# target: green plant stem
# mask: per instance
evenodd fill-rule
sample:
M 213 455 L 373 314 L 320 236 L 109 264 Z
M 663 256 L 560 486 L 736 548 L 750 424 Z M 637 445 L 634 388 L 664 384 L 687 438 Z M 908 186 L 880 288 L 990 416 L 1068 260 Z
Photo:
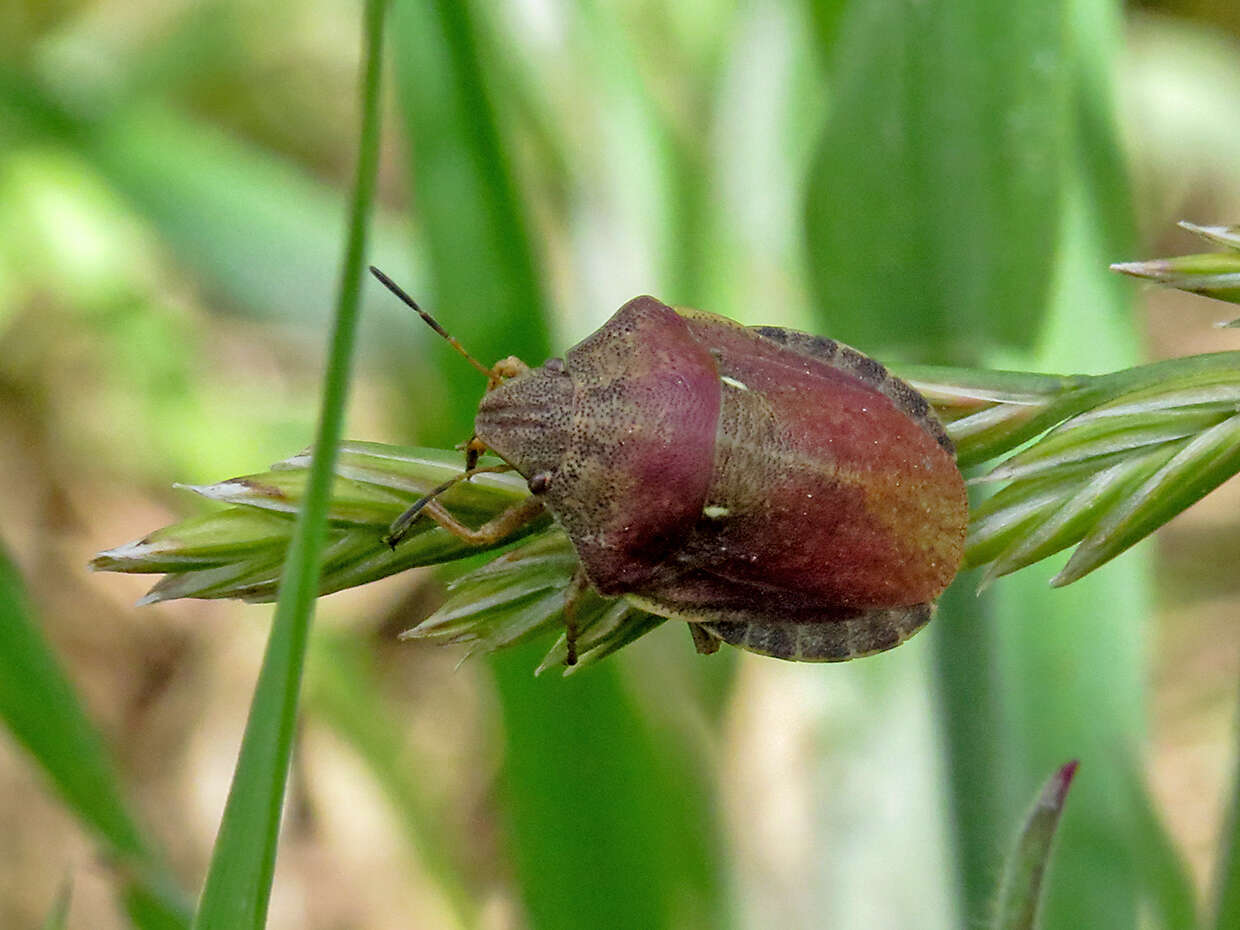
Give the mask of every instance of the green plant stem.
M 114 764 L 100 735 L 84 711 L 82 703 L 48 643 L 27 600 L 24 585 L 6 550 L 0 547 L 0 651 L 5 663 L 0 679 L 0 718 L 14 741 L 27 750 L 40 767 L 69 810 L 108 844 L 110 853 L 126 867 L 155 860 L 149 843 L 127 809 Z
M 961 899 L 971 923 L 984 912 L 992 896 L 995 855 L 1002 843 L 1006 812 L 1004 788 L 1010 777 L 998 738 L 1003 726 L 1000 711 L 1002 688 L 994 672 L 995 632 L 990 600 L 976 594 L 976 571 L 959 576 L 942 597 L 934 627 L 933 653 L 939 701 L 943 709 L 942 737 L 948 769 L 948 785 Z
M 324 537 L 336 447 L 340 438 L 356 331 L 368 223 L 376 180 L 379 149 L 379 103 L 383 22 L 386 0 L 367 0 L 365 11 L 361 134 L 346 245 L 319 420 L 306 497 L 289 549 L 273 623 L 242 744 L 240 755 L 194 923 L 195 930 L 261 928 L 266 920 L 302 673 L 318 584 L 320 555 Z
M 1217 873 L 1215 883 L 1215 911 L 1213 927 L 1217 930 L 1229 930 L 1240 925 L 1240 760 L 1235 760 L 1227 820 L 1219 844 Z M 1240 742 L 1240 725 L 1237 729 L 1237 742 Z

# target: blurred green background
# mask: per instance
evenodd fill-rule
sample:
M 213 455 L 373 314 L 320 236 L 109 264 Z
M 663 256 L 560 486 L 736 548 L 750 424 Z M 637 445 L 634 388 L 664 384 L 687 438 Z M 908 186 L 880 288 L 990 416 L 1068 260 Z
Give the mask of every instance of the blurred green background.
M 1081 758 L 1052 871 L 1045 928 L 1193 927 L 1192 888 L 1207 914 L 1231 767 L 1239 649 L 1236 490 L 1226 486 L 1144 545 L 1067 590 L 1046 587 L 1055 566 L 1034 566 L 975 596 L 970 577 L 950 590 L 930 631 L 894 652 L 841 666 L 797 666 L 733 653 L 696 657 L 684 629 L 669 625 L 571 681 L 531 677 L 544 643 L 458 666 L 459 653 L 394 640 L 438 603 L 444 577 L 417 572 L 321 601 L 270 916 L 272 928 L 951 928 L 983 925 L 1006 848 L 1035 789 L 1058 763 Z M 1228 314 L 1195 297 L 1138 291 L 1105 272 L 1109 262 L 1195 250 L 1173 221 L 1240 221 L 1240 16 L 1221 0 L 1118 6 L 1096 0 L 1016 3 L 573 0 L 394 0 L 388 26 L 385 140 L 372 255 L 483 359 L 515 353 L 535 363 L 587 334 L 634 294 L 834 335 L 884 359 L 1100 372 L 1156 357 L 1240 347 L 1240 333 L 1210 327 Z M 195 601 L 134 610 L 144 579 L 86 574 L 88 556 L 203 506 L 170 486 L 253 472 L 304 447 L 312 434 L 356 135 L 360 4 L 8 0 L 0 9 L 0 475 L 0 540 L 21 575 L 3 578 L 6 609 L 35 617 L 113 756 L 125 798 L 191 900 L 210 857 L 271 609 Z M 61 779 L 31 763 L 32 734 L 9 722 L 19 739 L 0 738 L 0 927 L 38 926 L 70 877 L 69 927 L 128 927 L 115 898 L 125 879 Z M 467 438 L 481 379 L 377 286 L 368 286 L 348 437 L 448 445 Z

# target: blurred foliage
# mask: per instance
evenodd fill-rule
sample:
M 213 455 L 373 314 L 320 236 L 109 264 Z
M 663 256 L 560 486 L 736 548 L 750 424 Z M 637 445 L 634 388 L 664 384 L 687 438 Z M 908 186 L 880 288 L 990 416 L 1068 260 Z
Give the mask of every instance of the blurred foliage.
M 865 346 L 895 346 L 937 359 L 976 361 L 987 348 L 1032 342 L 1045 309 L 1067 169 L 1074 75 L 1068 3 L 1013 4 L 1004 18 L 991 15 L 985 3 L 954 0 L 917 7 L 860 3 L 849 5 L 834 42 L 822 52 L 832 58 L 831 83 L 836 100 L 818 143 L 807 200 L 811 279 L 821 320 L 842 340 Z
M 1124 26 L 1111 2 L 1020 3 L 1001 17 L 979 0 L 896 6 L 842 2 L 580 0 L 512 4 L 392 0 L 388 120 L 371 259 L 408 285 L 477 355 L 538 360 L 592 330 L 627 298 L 644 291 L 755 322 L 811 328 L 908 361 L 1096 373 L 1136 364 L 1141 340 L 1124 281 L 1107 281 L 1107 264 L 1188 249 L 1133 244 L 1131 212 L 1151 231 L 1185 215 L 1220 224 L 1240 216 L 1234 102 L 1240 60 L 1225 4 L 1192 1 Z M 418 574 L 322 602 L 270 926 L 957 927 L 990 917 L 1000 856 L 1046 771 L 1082 758 L 1045 886 L 1044 928 L 1193 927 L 1194 897 L 1161 822 L 1209 821 L 1199 789 L 1160 811 L 1146 788 L 1152 599 L 1156 563 L 1140 548 L 1065 591 L 1045 588 L 1059 565 L 1035 566 L 996 581 L 980 601 L 968 576 L 945 597 L 932 633 L 880 658 L 823 669 L 695 656 L 683 629 L 662 628 L 570 681 L 531 675 L 546 642 L 452 672 L 453 656 L 394 641 L 440 602 L 439 582 Z M 15 1 L 0 9 L 0 453 L 10 480 L 0 523 L 32 605 L 9 597 L 4 633 L 38 662 L 6 649 L 0 687 L 18 755 L 0 766 L 14 804 L 0 813 L 23 868 L 0 878 L 0 925 L 38 926 L 66 870 L 75 876 L 66 926 L 178 926 L 169 871 L 190 892 L 200 886 L 257 661 L 253 624 L 221 604 L 130 612 L 123 579 L 81 577 L 88 553 L 183 513 L 167 486 L 250 472 L 308 446 L 355 143 L 358 4 Z M 445 446 L 467 438 L 480 380 L 376 288 L 368 289 L 347 436 Z M 161 875 L 95 866 L 83 846 L 114 862 L 117 842 L 99 823 L 149 823 L 135 838 Z M 1128 189 L 1114 113 L 1121 74 L 1136 186 Z M 1210 896 L 1225 927 L 1235 902 L 1234 852 Z M 27 758 L 40 767 L 84 840 L 28 778 Z M 1219 653 L 1213 632 L 1178 628 L 1173 638 Z M 107 792 L 75 793 L 64 785 L 95 772 Z M 55 759 L 83 759 L 76 775 Z
M 0 680 L 0 716 L 15 739 L 34 757 L 68 808 L 84 824 L 99 835 L 119 877 L 119 889 L 137 926 L 144 929 L 188 926 L 188 905 L 180 896 L 162 858 L 142 832 L 129 811 L 113 763 L 73 689 L 42 636 L 37 622 L 28 609 L 26 594 L 6 553 L 0 551 L 0 655 L 4 656 L 5 674 Z M 62 925 L 70 896 L 66 886 L 48 923 L 53 926 L 58 911 Z
M 71 885 L 67 881 L 57 896 L 52 908 L 43 924 L 43 930 L 65 930 L 69 904 L 71 897 Z

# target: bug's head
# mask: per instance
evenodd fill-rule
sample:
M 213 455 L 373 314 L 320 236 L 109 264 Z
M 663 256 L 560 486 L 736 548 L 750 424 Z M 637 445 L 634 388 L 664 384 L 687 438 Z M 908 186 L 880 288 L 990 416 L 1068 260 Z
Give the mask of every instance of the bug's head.
M 380 282 L 415 312 L 475 368 L 487 377 L 487 392 L 480 403 L 475 425 L 476 440 L 468 445 L 472 463 L 484 446 L 492 450 L 527 478 L 540 474 L 549 475 L 559 461 L 569 441 L 568 420 L 572 394 L 571 384 L 562 359 L 553 358 L 539 368 L 531 369 L 516 357 L 509 357 L 489 367 L 478 361 L 426 311 L 382 271 L 372 266 L 369 270 Z M 538 479 L 544 487 L 546 479 Z
M 551 359 L 541 367 L 525 370 L 505 379 L 486 393 L 480 402 L 475 422 L 475 432 L 478 439 L 528 479 L 540 474 L 552 474 L 563 459 L 571 441 L 573 386 L 561 359 Z

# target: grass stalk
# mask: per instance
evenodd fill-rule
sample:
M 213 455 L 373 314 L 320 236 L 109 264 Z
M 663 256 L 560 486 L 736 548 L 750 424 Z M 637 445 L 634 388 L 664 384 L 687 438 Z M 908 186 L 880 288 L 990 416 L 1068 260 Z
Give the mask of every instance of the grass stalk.
M 341 435 L 352 352 L 355 344 L 367 231 L 376 180 L 380 136 L 379 109 L 383 23 L 386 0 L 366 0 L 365 15 L 360 143 L 341 275 L 318 426 L 305 501 L 298 518 L 285 567 L 273 623 L 230 792 L 194 923 L 195 930 L 261 928 L 266 920 L 303 668 L 318 584 L 320 554 L 324 538 L 336 449 Z
M 1240 758 L 1233 762 L 1234 767 L 1228 805 L 1227 818 L 1219 838 L 1218 863 L 1214 890 L 1215 906 L 1213 927 L 1217 930 L 1227 930 L 1240 925 Z M 1237 731 L 1237 742 L 1240 743 L 1240 727 Z

